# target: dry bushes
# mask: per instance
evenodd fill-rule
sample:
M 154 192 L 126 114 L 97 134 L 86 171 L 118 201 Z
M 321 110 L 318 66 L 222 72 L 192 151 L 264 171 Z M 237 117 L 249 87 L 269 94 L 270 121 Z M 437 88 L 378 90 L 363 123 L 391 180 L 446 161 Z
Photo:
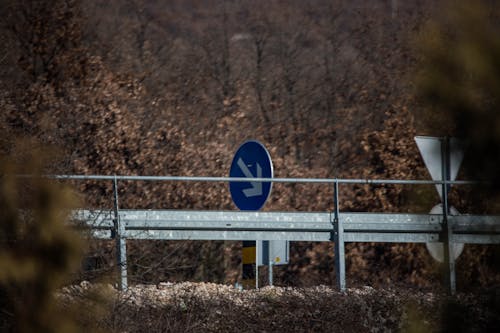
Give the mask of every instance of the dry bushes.
M 391 331 L 414 332 L 458 331 L 471 332 L 492 331 L 500 324 L 498 315 L 499 305 L 498 291 L 491 290 L 486 293 L 473 295 L 461 293 L 454 297 L 448 297 L 442 294 L 426 293 L 401 289 L 376 290 L 370 287 L 352 288 L 345 293 L 341 293 L 328 287 L 298 288 L 267 287 L 256 291 L 243 291 L 227 286 L 208 283 L 161 283 L 156 286 L 148 285 L 136 285 L 124 293 L 119 293 L 109 286 L 84 284 L 63 289 L 58 296 L 62 302 L 84 304 L 90 295 L 98 293 L 108 295 L 107 315 L 97 318 L 100 327 L 115 332 L 235 332 L 302 332 L 306 331 L 323 332 L 339 331 L 360 332 L 384 332 Z M 83 314 L 80 322 L 93 321 L 97 319 Z

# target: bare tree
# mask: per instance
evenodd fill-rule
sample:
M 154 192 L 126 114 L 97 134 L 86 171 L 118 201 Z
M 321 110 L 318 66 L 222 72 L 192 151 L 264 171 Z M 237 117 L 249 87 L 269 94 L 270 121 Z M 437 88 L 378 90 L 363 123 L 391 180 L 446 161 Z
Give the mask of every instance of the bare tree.
M 231 112 L 236 90 L 234 79 L 234 72 L 231 61 L 231 48 L 230 43 L 231 25 L 229 12 L 233 9 L 227 1 L 222 1 L 219 5 L 205 13 L 213 19 L 202 26 L 195 41 L 198 45 L 201 51 L 200 58 L 205 67 L 205 73 L 211 86 L 207 92 L 213 99 L 214 103 L 213 106 L 223 115 L 227 114 Z
M 79 16 L 79 7 L 76 1 L 69 0 L 65 1 L 52 2 L 50 6 L 44 1 L 13 2 L 8 5 L 2 18 L 2 25 L 7 29 L 14 40 L 19 56 L 16 63 L 29 77 L 32 82 L 40 79 L 57 84 L 57 80 L 64 72 L 73 71 L 69 68 L 75 64 L 67 64 L 69 51 L 79 48 L 81 34 Z

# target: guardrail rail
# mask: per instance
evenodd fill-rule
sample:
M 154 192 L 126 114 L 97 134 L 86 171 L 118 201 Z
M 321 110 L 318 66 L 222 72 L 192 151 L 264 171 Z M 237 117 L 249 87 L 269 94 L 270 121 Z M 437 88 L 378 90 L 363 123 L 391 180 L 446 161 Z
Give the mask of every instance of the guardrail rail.
M 448 289 L 450 293 L 456 292 L 455 267 L 454 257 L 450 255 L 454 243 L 485 244 L 500 244 L 500 216 L 492 215 L 465 215 L 453 216 L 448 213 L 448 187 L 453 184 L 469 184 L 473 182 L 461 181 L 386 180 L 348 179 L 272 178 L 253 178 L 252 181 L 291 183 L 320 183 L 334 186 L 333 200 L 334 208 L 332 212 L 274 212 L 222 211 L 166 210 L 120 210 L 118 203 L 118 181 L 149 181 L 248 182 L 248 178 L 210 177 L 182 177 L 96 176 L 65 175 L 51 177 L 56 179 L 99 180 L 112 181 L 114 190 L 114 210 L 78 210 L 73 212 L 73 219 L 80 221 L 90 227 L 93 236 L 102 239 L 115 239 L 118 252 L 118 265 L 120 269 L 120 289 L 127 289 L 126 239 L 182 240 L 277 240 L 327 242 L 332 241 L 335 245 L 334 251 L 337 285 L 340 290 L 346 290 L 344 247 L 346 242 L 444 243 L 444 261 L 446 266 Z M 360 213 L 339 212 L 339 186 L 343 184 L 440 184 L 443 188 L 443 214 Z

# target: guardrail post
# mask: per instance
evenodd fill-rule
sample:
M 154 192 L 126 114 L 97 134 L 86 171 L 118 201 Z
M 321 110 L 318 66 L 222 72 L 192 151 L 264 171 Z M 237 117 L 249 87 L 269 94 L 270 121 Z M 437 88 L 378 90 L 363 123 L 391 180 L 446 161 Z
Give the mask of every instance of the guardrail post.
M 442 227 L 443 241 L 443 253 L 445 268 L 445 275 L 448 292 L 452 295 L 456 293 L 456 281 L 455 262 L 453 242 L 453 233 L 452 226 L 448 218 L 449 212 L 448 193 L 451 186 L 447 183 L 450 179 L 450 158 L 449 137 L 443 138 L 441 143 L 442 147 L 441 149 L 442 157 L 441 155 L 442 165 L 442 191 L 443 223 Z
M 345 291 L 346 287 L 345 268 L 345 261 L 344 238 L 344 230 L 342 222 L 339 218 L 339 194 L 338 183 L 337 179 L 334 183 L 334 209 L 333 232 L 333 239 L 335 248 L 334 251 L 336 278 L 337 286 L 340 291 Z
M 127 270 L 126 249 L 125 226 L 120 220 L 119 214 L 118 193 L 117 179 L 115 175 L 113 181 L 114 203 L 114 226 L 115 236 L 117 255 L 117 262 L 119 269 L 119 289 L 123 291 L 127 289 L 128 286 L 127 281 Z
M 259 288 L 259 264 L 258 266 L 259 260 L 259 256 L 261 256 L 257 242 L 256 240 L 255 243 L 255 282 L 255 287 L 257 291 Z

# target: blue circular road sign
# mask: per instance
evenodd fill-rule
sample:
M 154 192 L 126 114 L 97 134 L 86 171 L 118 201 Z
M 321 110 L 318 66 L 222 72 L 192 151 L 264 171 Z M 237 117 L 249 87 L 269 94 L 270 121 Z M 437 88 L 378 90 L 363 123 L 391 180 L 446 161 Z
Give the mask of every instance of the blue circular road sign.
M 273 178 L 273 167 L 270 155 L 266 148 L 259 142 L 254 140 L 250 140 L 242 144 L 238 149 L 233 159 L 230 170 L 230 177 L 240 177 L 249 178 L 249 182 L 229 182 L 230 191 L 233 201 L 240 210 L 250 210 L 255 211 L 260 209 L 266 201 L 271 191 L 272 186 L 272 182 L 255 182 L 250 180 L 253 178 Z

